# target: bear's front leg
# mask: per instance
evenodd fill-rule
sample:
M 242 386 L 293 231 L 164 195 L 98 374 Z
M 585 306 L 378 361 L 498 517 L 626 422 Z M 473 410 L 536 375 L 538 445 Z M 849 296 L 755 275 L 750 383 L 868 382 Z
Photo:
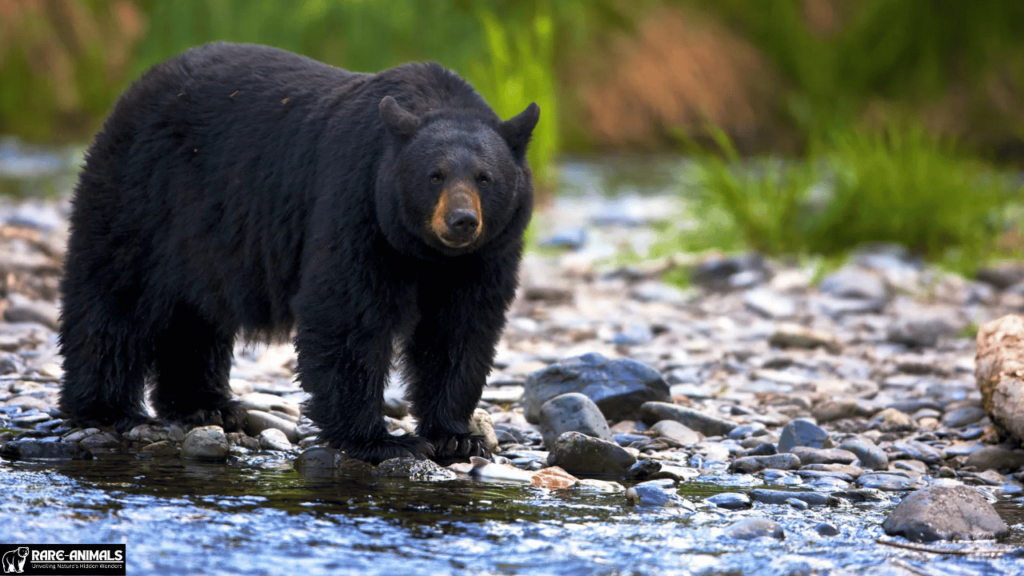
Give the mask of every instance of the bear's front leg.
M 305 414 L 321 429 L 320 440 L 328 442 L 330 446 L 343 450 L 350 456 L 376 465 L 387 459 L 401 457 L 429 458 L 433 456 L 432 444 L 417 436 L 395 436 L 390 434 L 383 418 L 383 394 L 392 356 L 392 335 L 385 325 L 376 329 L 351 327 L 344 317 L 325 314 L 316 319 L 300 319 L 296 343 L 299 373 L 303 389 L 312 394 L 304 407 Z M 336 320 L 335 325 L 328 328 L 331 320 Z
M 487 260 L 480 259 L 468 265 L 439 269 L 432 279 L 420 281 L 418 297 L 420 319 L 410 339 L 406 342 L 404 367 L 412 409 L 418 420 L 418 434 L 431 442 L 435 449 L 434 460 L 443 463 L 468 459 L 472 456 L 490 457 L 482 437 L 470 435 L 469 422 L 478 403 L 492 365 L 496 346 L 505 322 L 505 313 L 515 293 L 517 261 Z

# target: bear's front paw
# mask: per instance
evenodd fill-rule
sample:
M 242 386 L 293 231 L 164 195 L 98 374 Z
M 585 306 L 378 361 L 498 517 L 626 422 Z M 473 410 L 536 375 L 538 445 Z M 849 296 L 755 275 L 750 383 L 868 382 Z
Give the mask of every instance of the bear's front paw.
M 243 429 L 248 419 L 248 414 L 245 408 L 238 401 L 230 401 L 217 408 L 210 408 L 198 409 L 189 413 L 169 413 L 165 411 L 160 414 L 164 420 L 180 423 L 188 428 L 213 425 L 220 426 L 227 432 L 239 431 Z
M 434 447 L 430 442 L 418 436 L 394 436 L 390 434 L 370 442 L 364 442 L 356 446 L 346 446 L 344 450 L 348 456 L 376 465 L 388 459 L 406 457 L 412 457 L 419 460 L 431 459 L 434 454 Z
M 492 453 L 487 449 L 484 437 L 475 435 L 457 435 L 441 438 L 433 441 L 434 453 L 432 459 L 440 464 L 446 465 L 455 462 L 467 462 L 474 456 L 489 459 Z

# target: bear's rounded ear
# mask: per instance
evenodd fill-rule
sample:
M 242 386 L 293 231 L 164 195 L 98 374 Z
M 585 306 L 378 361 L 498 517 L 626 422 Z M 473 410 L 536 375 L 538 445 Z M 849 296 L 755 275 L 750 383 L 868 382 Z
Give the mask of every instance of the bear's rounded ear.
M 526 148 L 539 118 L 540 109 L 536 103 L 530 103 L 525 110 L 516 116 L 501 123 L 499 127 L 499 133 L 509 146 L 516 159 L 520 160 L 525 156 Z
M 393 97 L 389 95 L 383 98 L 379 105 L 379 110 L 381 118 L 389 131 L 396 135 L 407 138 L 413 136 L 419 125 L 419 118 L 401 107 Z

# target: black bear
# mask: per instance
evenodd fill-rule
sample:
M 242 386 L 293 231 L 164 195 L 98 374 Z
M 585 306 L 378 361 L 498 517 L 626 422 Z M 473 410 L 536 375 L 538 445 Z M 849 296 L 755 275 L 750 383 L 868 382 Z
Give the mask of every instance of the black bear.
M 62 292 L 63 411 L 80 424 L 116 426 L 121 432 L 149 419 L 144 402 L 147 379 L 152 385 L 151 402 L 160 418 L 192 425 L 219 424 L 230 430 L 243 424 L 246 412 L 231 400 L 228 379 L 236 333 L 251 339 L 283 338 L 295 330 L 299 378 L 310 395 L 304 411 L 321 429 L 321 439 L 357 458 L 372 462 L 409 455 L 446 461 L 488 454 L 479 437 L 469 435 L 468 422 L 479 399 L 516 286 L 524 232 L 532 212 L 533 188 L 525 151 L 540 114 L 536 103 L 503 122 L 465 80 L 435 63 L 412 63 L 375 74 L 353 73 L 266 46 L 219 43 L 195 48 L 152 68 L 124 93 L 91 146 L 74 194 Z M 397 348 L 418 424 L 418 435 L 390 436 L 382 416 L 383 389 Z

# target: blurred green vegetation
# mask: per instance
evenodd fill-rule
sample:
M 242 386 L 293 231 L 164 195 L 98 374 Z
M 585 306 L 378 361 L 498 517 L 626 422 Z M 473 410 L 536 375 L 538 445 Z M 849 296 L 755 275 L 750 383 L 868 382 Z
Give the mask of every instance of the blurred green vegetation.
M 190 47 L 215 40 L 270 44 L 348 69 L 373 72 L 414 60 L 436 60 L 467 78 L 504 119 L 518 113 L 535 100 L 542 110 L 529 158 L 541 188 L 552 189 L 557 177 L 553 162 L 559 152 L 621 147 L 599 145 L 594 113 L 617 115 L 626 121 L 605 125 L 639 128 L 642 150 L 665 149 L 678 133 L 697 162 L 691 187 L 703 225 L 698 234 L 668 234 L 678 249 L 752 248 L 771 253 L 836 255 L 864 241 L 895 241 L 965 271 L 991 251 L 996 238 L 1021 223 L 1007 220 L 1011 204 L 1021 201 L 1020 187 L 995 174 L 986 161 L 1024 162 L 1024 1 L 989 0 L 635 0 L 393 0 L 385 3 L 362 0 L 54 0 L 48 1 L 0 0 L 0 133 L 45 142 L 86 140 L 126 85 L 148 67 Z M 755 145 L 741 150 L 768 153 L 768 160 L 744 159 L 732 142 L 747 141 L 741 126 L 708 127 L 700 112 L 676 104 L 696 93 L 700 102 L 740 102 L 729 110 L 758 110 Z M 708 74 L 753 54 L 771 82 L 763 89 L 701 95 Z M 629 85 L 628 90 L 652 90 L 642 98 L 630 93 L 601 94 L 639 54 L 652 55 L 664 69 Z M 670 20 L 697 28 L 714 19 L 716 33 L 733 35 L 728 43 L 656 29 L 667 13 L 684 16 Z M 664 79 L 671 77 L 694 94 L 671 93 Z M 704 58 L 725 48 L 738 50 L 730 58 Z M 769 102 L 759 107 L 743 101 L 752 94 Z M 741 73 L 713 86 L 745 81 Z M 795 151 L 801 159 L 779 158 Z M 688 60 L 687 50 L 704 53 Z
M 1024 202 L 1024 190 L 1019 177 L 1000 174 L 979 161 L 959 154 L 953 144 L 930 134 L 917 124 L 877 130 L 858 129 L 833 132 L 811 147 L 806 159 L 748 161 L 741 158 L 728 136 L 714 126 L 709 128 L 720 151 L 694 150 L 693 177 L 684 195 L 694 198 L 693 211 L 701 225 L 694 229 L 675 233 L 667 242 L 690 249 L 705 249 L 709 246 L 735 250 L 751 248 L 769 254 L 821 255 L 835 258 L 858 246 L 874 242 L 895 242 L 926 258 L 968 275 L 992 255 L 1023 256 L 997 244 L 1001 236 L 1022 228 L 1011 208 Z

